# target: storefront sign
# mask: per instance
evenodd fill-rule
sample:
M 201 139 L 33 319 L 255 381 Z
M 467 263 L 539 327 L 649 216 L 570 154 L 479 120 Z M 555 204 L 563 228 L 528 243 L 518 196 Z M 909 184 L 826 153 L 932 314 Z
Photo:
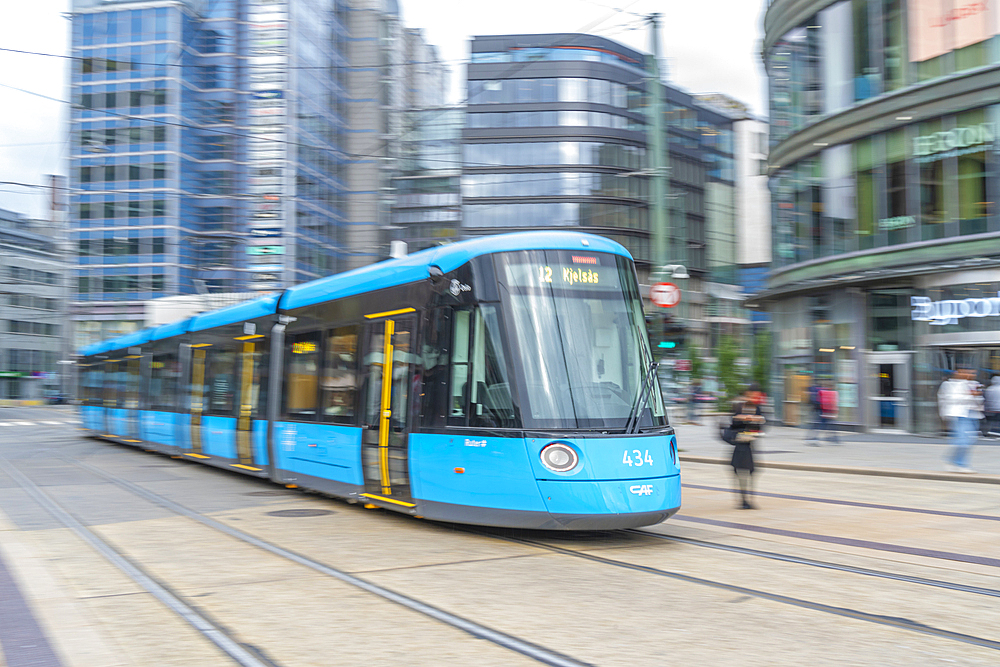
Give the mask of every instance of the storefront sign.
M 888 231 L 908 228 L 914 226 L 916 222 L 915 218 L 912 216 L 900 216 L 891 218 L 883 219 L 878 221 L 878 226 L 879 230 Z
M 963 319 L 967 317 L 1000 317 L 1000 292 L 997 297 L 989 298 L 971 298 L 960 300 L 932 301 L 929 297 L 911 296 L 911 321 L 926 321 L 933 325 L 957 324 L 959 319 Z
M 907 11 L 909 18 L 909 53 L 911 62 L 921 62 L 942 55 L 951 51 L 984 41 L 997 33 L 995 0 L 951 0 L 947 3 L 940 0 L 908 0 Z
M 996 135 L 994 123 L 982 123 L 974 126 L 956 128 L 951 130 L 918 137 L 914 138 L 914 154 L 919 162 L 929 162 L 982 150 L 982 146 L 994 143 Z

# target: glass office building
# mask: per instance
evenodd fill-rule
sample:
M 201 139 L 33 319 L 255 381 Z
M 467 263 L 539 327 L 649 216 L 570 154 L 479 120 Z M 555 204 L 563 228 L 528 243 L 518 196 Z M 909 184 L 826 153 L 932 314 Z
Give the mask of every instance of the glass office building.
M 212 292 L 271 290 L 337 271 L 344 256 L 338 238 L 342 231 L 345 157 L 340 151 L 347 74 L 342 3 L 313 0 L 146 0 L 129 2 L 74 0 L 72 19 L 71 207 L 70 226 L 78 252 L 74 309 L 79 345 L 142 326 L 144 301 L 162 296 L 195 293 L 203 285 Z
M 770 83 L 771 143 L 769 169 L 773 211 L 773 265 L 765 300 L 775 319 L 777 337 L 775 386 L 781 388 L 780 409 L 786 422 L 802 422 L 804 389 L 818 377 L 840 388 L 842 420 L 860 427 L 936 432 L 943 426 L 937 416 L 935 393 L 946 372 L 959 366 L 975 367 L 982 383 L 1000 371 L 1000 318 L 994 307 L 1000 275 L 1000 230 L 997 127 L 1000 120 L 997 91 L 1000 81 L 1000 15 L 991 3 L 967 3 L 960 11 L 946 0 L 771 0 L 765 19 L 764 57 Z
M 467 74 L 468 94 L 466 124 L 463 134 L 462 223 L 467 234 L 564 226 L 586 226 L 625 245 L 640 262 L 650 260 L 645 97 L 645 55 L 606 39 L 582 34 L 474 36 Z

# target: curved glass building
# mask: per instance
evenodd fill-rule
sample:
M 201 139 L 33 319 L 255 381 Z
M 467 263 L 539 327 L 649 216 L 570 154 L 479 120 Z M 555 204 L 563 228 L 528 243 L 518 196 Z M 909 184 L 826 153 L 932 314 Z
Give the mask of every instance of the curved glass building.
M 816 379 L 832 382 L 840 389 L 841 420 L 857 427 L 935 432 L 940 430 L 935 391 L 948 370 L 961 366 L 975 368 L 984 385 L 1000 368 L 1000 231 L 997 127 L 1000 118 L 1000 11 L 993 3 L 944 0 L 772 0 L 766 12 L 763 54 L 770 85 L 771 150 L 768 162 L 773 211 L 773 267 L 767 290 L 760 295 L 776 322 L 775 387 L 782 419 L 791 424 L 804 420 L 804 389 Z
M 468 77 L 468 102 L 463 144 L 463 226 L 472 233 L 494 233 L 501 230 L 584 225 L 627 246 L 636 258 L 649 258 L 649 223 L 646 142 L 645 55 L 607 39 L 583 34 L 477 36 L 472 41 Z

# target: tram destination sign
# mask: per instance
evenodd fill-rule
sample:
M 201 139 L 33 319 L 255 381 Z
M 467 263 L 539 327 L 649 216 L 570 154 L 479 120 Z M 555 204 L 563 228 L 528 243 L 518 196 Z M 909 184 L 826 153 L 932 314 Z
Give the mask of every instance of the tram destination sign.
M 570 260 L 576 263 L 511 263 L 506 266 L 506 276 L 508 285 L 516 287 L 533 287 L 548 286 L 566 289 L 613 290 L 620 290 L 617 267 L 601 266 L 596 257 L 588 256 L 574 257 Z

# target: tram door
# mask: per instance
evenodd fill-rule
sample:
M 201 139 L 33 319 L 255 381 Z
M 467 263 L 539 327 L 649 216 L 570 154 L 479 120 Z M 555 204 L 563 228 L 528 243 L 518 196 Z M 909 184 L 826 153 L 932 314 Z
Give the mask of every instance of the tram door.
M 416 317 L 394 312 L 366 316 L 370 319 L 381 318 L 367 326 L 364 366 L 365 377 L 362 442 L 362 458 L 366 497 L 404 506 L 412 506 L 408 472 L 407 414 L 412 382 Z M 402 313 L 413 312 L 411 308 Z
M 189 450 L 196 454 L 202 454 L 202 419 L 204 408 L 204 399 L 206 360 L 206 350 L 201 347 L 192 346 L 191 355 L 190 409 L 190 445 Z
M 256 367 L 260 355 L 256 350 L 256 343 L 251 341 L 244 341 L 238 360 L 239 386 L 239 410 L 237 421 L 236 441 L 238 464 L 245 467 L 255 467 L 253 452 L 253 413 L 256 405 L 259 392 L 259 378 Z

